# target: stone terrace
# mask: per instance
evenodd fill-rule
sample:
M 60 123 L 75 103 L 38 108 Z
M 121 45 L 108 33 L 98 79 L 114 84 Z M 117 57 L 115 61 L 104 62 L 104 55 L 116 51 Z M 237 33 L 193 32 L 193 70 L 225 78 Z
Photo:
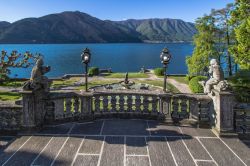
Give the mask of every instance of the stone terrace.
M 52 126 L 46 126 L 41 132 L 23 136 L 15 137 L 0 137 L 0 165 L 68 165 L 92 165 L 117 166 L 121 165 L 132 166 L 154 166 L 179 165 L 187 166 L 192 165 L 205 166 L 216 165 L 227 166 L 234 165 L 232 166 L 250 165 L 250 142 L 246 141 L 242 141 L 236 138 L 220 138 L 213 134 L 212 130 L 198 128 L 173 126 L 162 124 L 156 121 L 136 120 L 119 120 L 98 120 L 93 122 L 79 123 L 70 123 Z

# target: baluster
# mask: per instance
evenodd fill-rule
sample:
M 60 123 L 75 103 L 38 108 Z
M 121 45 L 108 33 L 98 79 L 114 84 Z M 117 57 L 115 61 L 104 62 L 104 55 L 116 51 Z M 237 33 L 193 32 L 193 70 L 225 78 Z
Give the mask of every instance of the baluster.
M 141 112 L 141 96 L 137 95 L 135 97 L 135 111 L 137 112 Z
M 94 102 L 95 108 L 95 112 L 93 113 L 97 114 L 100 113 L 101 108 L 100 107 L 100 96 L 95 96 L 95 104 Z
M 72 111 L 71 113 L 72 107 L 72 99 L 70 98 L 66 98 L 65 101 L 65 118 L 72 117 Z
M 107 112 L 108 110 L 108 96 L 103 96 L 103 112 Z
M 145 113 L 149 113 L 149 102 L 150 104 L 149 97 L 147 96 L 143 96 L 143 112 Z
M 132 104 L 133 100 L 132 99 L 132 95 L 127 95 L 127 112 L 131 112 L 132 110 Z
M 188 99 L 186 97 L 182 97 L 181 100 L 180 107 L 181 105 L 181 112 L 179 114 L 180 118 L 184 119 L 185 118 L 189 118 L 188 106 L 187 103 Z
M 153 112 L 155 115 L 156 113 L 163 114 L 165 116 L 167 117 L 165 118 L 171 118 L 171 106 L 170 108 L 171 104 L 171 98 L 168 96 L 160 96 L 158 100 L 160 101 L 158 101 L 159 105 L 159 111 Z
M 74 97 L 74 104 L 73 102 L 74 108 L 74 116 L 78 116 L 79 114 L 79 102 L 80 104 L 79 99 L 78 97 Z
M 124 97 L 126 96 L 123 95 L 118 96 L 120 97 L 119 102 L 119 104 L 120 112 L 122 112 L 123 114 L 124 110 L 124 101 L 125 103 Z
M 156 96 L 152 96 L 152 113 L 156 114 L 157 112 L 158 114 L 157 107 L 158 101 Z
M 192 118 L 198 121 L 199 119 L 199 105 L 197 99 L 191 99 L 193 100 L 189 100 L 189 106 L 190 114 L 191 118 Z
M 172 100 L 172 105 L 171 103 L 172 107 L 171 117 L 175 119 L 179 119 L 179 114 L 178 116 L 179 112 L 178 114 L 179 108 L 179 99 L 177 97 L 173 97 Z
M 115 95 L 111 95 L 111 112 L 115 112 L 116 110 L 116 96 Z

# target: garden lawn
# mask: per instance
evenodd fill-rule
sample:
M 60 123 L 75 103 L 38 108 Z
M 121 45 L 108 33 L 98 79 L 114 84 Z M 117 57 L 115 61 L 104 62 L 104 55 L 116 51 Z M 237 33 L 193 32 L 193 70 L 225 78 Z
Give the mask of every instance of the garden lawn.
M 0 91 L 0 100 L 3 101 L 13 101 L 17 100 L 21 98 L 21 94 L 16 92 L 10 92 L 4 91 Z
M 10 80 L 12 81 L 7 81 L 2 84 L 0 84 L 0 86 L 5 87 L 19 87 L 23 86 L 23 85 L 25 81 L 16 81 Z

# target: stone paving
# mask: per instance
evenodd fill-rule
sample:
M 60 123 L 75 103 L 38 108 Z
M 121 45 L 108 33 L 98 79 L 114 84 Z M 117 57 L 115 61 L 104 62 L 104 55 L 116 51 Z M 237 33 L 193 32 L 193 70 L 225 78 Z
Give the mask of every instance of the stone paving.
M 220 138 L 213 134 L 212 130 L 206 129 L 202 129 L 187 127 L 183 127 L 165 125 L 155 121 L 137 120 L 98 120 L 98 121 L 83 123 L 70 123 L 52 126 L 47 126 L 40 132 L 30 135 L 14 137 L 0 137 L 0 165 L 15 165 L 19 166 L 36 165 L 67 165 L 104 166 L 165 166 L 169 165 L 190 166 L 194 165 L 203 166 L 211 166 L 215 165 L 228 166 L 233 166 L 250 165 L 250 142 L 240 140 L 236 138 Z

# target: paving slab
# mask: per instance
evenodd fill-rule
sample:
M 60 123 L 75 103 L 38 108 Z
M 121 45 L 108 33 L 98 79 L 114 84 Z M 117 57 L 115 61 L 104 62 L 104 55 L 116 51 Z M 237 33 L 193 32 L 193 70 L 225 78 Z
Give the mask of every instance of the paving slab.
M 19 137 L 14 140 L 9 146 L 3 149 L 2 150 L 0 153 L 0 165 L 4 164 L 21 146 L 31 137 L 29 136 L 21 136 L 23 137 Z
M 200 138 L 201 141 L 209 152 L 214 159 L 218 164 L 218 165 L 223 166 L 235 165 L 236 166 L 242 166 L 244 165 L 228 148 L 225 144 L 223 144 L 221 140 L 217 138 Z
M 105 139 L 105 143 L 103 148 L 103 152 L 101 156 L 101 165 L 104 166 L 119 166 L 124 164 L 124 137 L 106 137 Z
M 126 137 L 126 154 L 129 155 L 147 155 L 147 148 L 146 141 L 144 137 Z
M 250 141 L 247 141 L 241 140 L 237 138 L 220 138 L 240 157 L 247 165 L 250 165 Z
M 171 137 L 172 138 L 167 138 L 168 144 L 169 142 L 170 147 L 172 150 L 174 158 L 175 158 L 178 165 L 179 166 L 195 166 L 195 163 L 192 158 L 187 149 L 182 141 L 182 139 L 181 138 L 177 138 Z
M 195 136 L 208 137 L 216 137 L 216 136 L 210 129 L 202 128 L 185 127 L 184 127 L 180 127 L 180 128 L 185 136 L 186 135 L 187 135 L 195 137 Z
M 169 126 L 155 121 L 133 120 L 105 120 L 104 124 L 102 120 L 86 123 L 75 123 L 74 127 L 71 123 L 54 126 L 48 130 L 43 130 L 44 134 L 49 133 L 53 136 L 27 136 L 17 137 L 12 140 L 0 137 L 0 165 L 6 164 L 7 165 L 30 165 L 31 163 L 35 165 L 71 165 L 75 160 L 74 165 L 100 165 L 109 166 L 129 165 L 144 166 L 148 165 L 155 166 L 176 165 L 175 162 L 179 165 L 194 165 L 194 158 L 198 166 L 208 166 L 217 164 L 222 166 L 235 165 L 240 166 L 245 164 L 250 165 L 249 157 L 250 151 L 250 142 L 241 140 L 234 138 L 219 138 L 214 136 L 209 129 L 201 129 L 173 126 Z M 72 130 L 70 137 L 62 136 Z M 149 134 L 148 129 L 150 129 L 151 137 Z M 212 162 L 212 157 L 216 161 Z M 53 131 L 58 129 L 61 131 Z M 100 135 L 101 131 L 103 135 Z M 240 160 L 237 155 L 241 158 Z
M 130 157 L 126 157 L 126 166 L 150 166 L 149 159 L 147 156 L 128 156 Z
M 60 149 L 64 143 L 66 141 L 67 137 L 53 137 L 43 150 L 37 157 L 33 162 L 33 165 L 41 165 L 45 166 L 47 165 L 51 165 L 51 164 L 58 153 Z
M 206 151 L 199 142 L 196 138 L 186 139 L 184 138 L 183 140 L 187 146 L 191 154 L 193 155 L 194 159 L 203 160 L 212 160 L 208 153 Z
M 154 121 L 148 121 L 149 131 L 152 136 L 182 136 L 181 132 L 177 126 L 173 126 L 165 125 L 165 124 Z
M 37 134 L 52 134 L 50 135 L 56 134 L 54 135 L 61 134 L 67 134 L 70 130 L 73 124 L 74 123 L 67 123 L 69 124 L 65 124 L 53 126 L 46 126 Z
M 153 166 L 167 166 L 165 165 L 171 166 L 175 166 L 175 163 L 165 138 L 163 137 L 147 137 L 147 141 L 149 152 L 150 157 L 152 165 Z
M 210 162 L 206 161 L 197 161 L 197 165 L 200 166 L 216 166 L 216 165 L 212 160 L 211 162 L 209 161 Z
M 97 166 L 98 162 L 98 160 L 99 156 L 85 155 L 78 155 L 73 165 L 76 166 Z
M 100 134 L 103 123 L 103 121 L 92 121 L 94 122 L 90 122 L 79 124 L 75 124 L 75 125 L 72 130 L 70 134 L 74 134 L 89 135 L 98 135 Z
M 70 163 L 72 163 L 75 156 L 83 138 L 71 137 L 67 140 L 67 141 L 65 145 L 62 148 L 60 152 L 53 165 L 56 166 L 56 165 L 65 166 L 63 165 L 68 166 L 72 164 Z
M 7 136 L 5 137 L 0 137 L 0 153 L 15 139 L 15 137 Z
M 142 120 L 106 120 L 104 126 L 102 134 L 105 135 L 149 135 L 148 131 L 147 130 L 147 125 L 146 121 Z
M 21 147 L 19 151 L 13 155 L 13 156 L 5 165 L 5 166 L 22 165 L 30 165 L 36 157 L 42 150 L 49 141 L 51 138 L 52 137 L 48 137 L 42 136 L 44 137 L 36 136 L 32 136 L 23 147 Z M 49 156 L 46 157 L 49 158 Z
M 103 144 L 104 137 L 102 136 L 88 136 L 86 137 L 85 137 L 82 145 L 79 151 L 79 153 L 92 154 L 100 154 L 102 144 Z

